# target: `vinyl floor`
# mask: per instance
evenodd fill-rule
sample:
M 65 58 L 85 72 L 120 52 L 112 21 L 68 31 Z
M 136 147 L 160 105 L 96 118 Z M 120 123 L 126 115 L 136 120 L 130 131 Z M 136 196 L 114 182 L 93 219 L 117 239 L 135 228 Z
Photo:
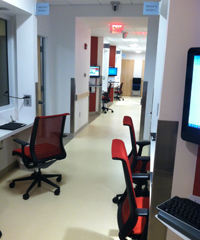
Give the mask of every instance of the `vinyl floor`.
M 125 186 L 121 163 L 111 159 L 111 144 L 113 139 L 117 138 L 124 140 L 128 153 L 131 148 L 129 131 L 128 127 L 123 126 L 123 117 L 127 115 L 131 116 L 133 120 L 136 132 L 136 139 L 139 135 L 140 115 L 141 110 L 140 97 L 125 97 L 124 101 L 115 101 L 111 107 L 115 113 L 102 114 L 94 120 L 69 142 L 65 146 L 67 154 L 66 159 L 59 161 L 43 172 L 50 173 L 62 173 L 62 180 L 60 183 L 61 191 L 59 196 L 55 196 L 53 187 L 43 183 L 41 188 L 36 187 L 31 191 L 29 200 L 23 200 L 22 197 L 31 182 L 24 182 L 16 183 L 15 188 L 11 189 L 8 187 L 11 180 L 18 177 L 29 175 L 27 171 L 16 169 L 12 171 L 4 177 L 0 179 L 0 229 L 3 233 L 2 240 L 113 240 L 118 239 L 117 212 L 117 206 L 111 202 L 116 193 L 123 193 Z

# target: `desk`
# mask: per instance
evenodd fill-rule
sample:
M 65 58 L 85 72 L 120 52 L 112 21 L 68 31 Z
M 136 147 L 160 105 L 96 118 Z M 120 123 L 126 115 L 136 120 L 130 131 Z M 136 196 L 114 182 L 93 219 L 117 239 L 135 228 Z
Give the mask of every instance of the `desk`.
M 0 129 L 0 141 L 10 137 L 16 134 L 29 128 L 32 127 L 33 123 L 34 122 L 22 122 L 26 124 L 26 126 L 19 128 L 15 130 L 6 130 Z

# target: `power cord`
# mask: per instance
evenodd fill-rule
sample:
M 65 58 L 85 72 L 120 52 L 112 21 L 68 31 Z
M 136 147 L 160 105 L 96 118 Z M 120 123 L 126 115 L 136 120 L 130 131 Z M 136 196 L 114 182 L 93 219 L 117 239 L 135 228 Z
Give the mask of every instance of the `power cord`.
M 5 91 L 3 94 L 3 96 L 6 96 L 7 98 L 7 96 L 11 98 L 22 99 L 26 99 L 30 97 L 26 96 L 25 96 L 21 98 L 8 95 L 8 91 Z

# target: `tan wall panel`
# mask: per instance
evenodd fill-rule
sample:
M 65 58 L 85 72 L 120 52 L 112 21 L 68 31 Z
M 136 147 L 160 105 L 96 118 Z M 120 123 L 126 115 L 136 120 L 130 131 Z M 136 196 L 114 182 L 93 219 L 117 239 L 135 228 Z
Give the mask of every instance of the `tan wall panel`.
M 131 96 L 132 88 L 132 83 L 134 68 L 134 60 L 122 60 L 121 78 L 121 82 L 124 82 L 122 92 L 123 90 L 123 96 Z

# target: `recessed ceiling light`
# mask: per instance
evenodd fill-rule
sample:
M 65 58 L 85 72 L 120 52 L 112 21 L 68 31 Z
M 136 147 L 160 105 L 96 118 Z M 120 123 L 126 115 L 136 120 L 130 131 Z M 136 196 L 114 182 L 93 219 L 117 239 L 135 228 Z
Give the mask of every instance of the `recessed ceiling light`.
M 139 50 L 136 50 L 135 53 L 141 53 L 143 51 Z
M 137 48 L 138 46 L 138 44 L 135 43 L 128 45 L 132 48 Z

